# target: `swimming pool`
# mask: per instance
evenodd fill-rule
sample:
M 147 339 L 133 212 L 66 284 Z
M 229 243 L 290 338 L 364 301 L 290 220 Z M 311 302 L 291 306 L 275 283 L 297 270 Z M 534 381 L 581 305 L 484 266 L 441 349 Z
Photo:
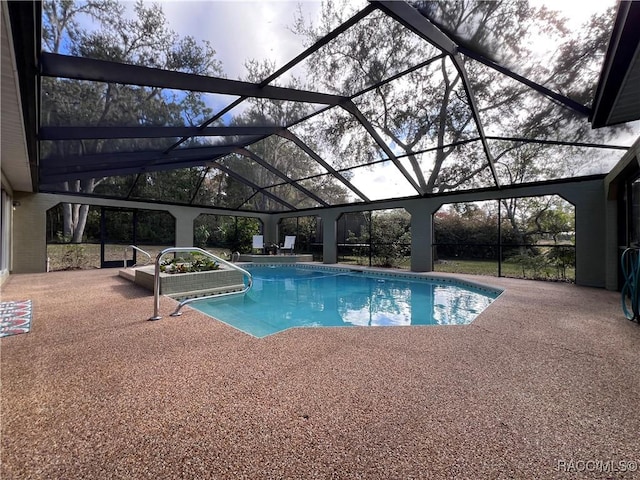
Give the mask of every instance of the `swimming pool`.
M 502 292 L 497 289 L 477 286 L 447 279 L 428 279 L 407 274 L 392 274 L 351 270 L 338 268 L 283 265 L 259 266 L 244 266 L 253 276 L 253 287 L 247 294 L 193 302 L 191 307 L 247 333 L 260 338 L 294 327 L 441 325 L 462 325 L 470 323 Z

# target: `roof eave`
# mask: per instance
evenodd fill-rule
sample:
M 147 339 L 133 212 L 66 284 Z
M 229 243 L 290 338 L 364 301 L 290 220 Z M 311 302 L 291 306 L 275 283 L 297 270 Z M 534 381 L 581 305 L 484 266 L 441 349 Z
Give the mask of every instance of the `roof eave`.
M 640 22 L 640 2 L 624 0 L 619 3 L 614 26 L 595 95 L 591 120 L 593 129 L 634 120 L 640 118 L 640 100 L 635 100 L 631 106 L 628 99 L 640 99 L 640 84 L 629 80 L 640 74 L 640 30 L 638 26 Z M 619 107 L 624 103 L 625 111 L 621 112 Z M 626 98 L 624 102 L 619 102 L 622 97 Z

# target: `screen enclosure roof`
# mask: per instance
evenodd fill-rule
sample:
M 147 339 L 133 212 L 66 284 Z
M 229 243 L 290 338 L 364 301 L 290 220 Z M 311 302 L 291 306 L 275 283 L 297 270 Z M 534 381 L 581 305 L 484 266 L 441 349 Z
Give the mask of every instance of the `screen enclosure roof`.
M 18 2 L 10 9 L 15 41 L 15 22 L 33 25 L 33 39 L 25 35 L 15 54 L 38 52 L 32 69 L 38 94 L 25 111 L 25 121 L 34 120 L 36 133 L 30 142 L 35 190 L 261 212 L 289 212 L 360 202 L 423 196 L 607 173 L 639 134 L 638 122 L 606 126 L 593 102 L 607 104 L 606 94 L 598 84 L 612 42 L 630 42 L 614 38 L 616 13 L 625 6 L 603 1 L 592 7 L 556 10 L 558 2 L 479 2 L 463 0 L 446 2 L 357 1 L 339 2 L 104 2 L 92 11 L 88 3 Z M 20 69 L 29 73 L 29 60 Z

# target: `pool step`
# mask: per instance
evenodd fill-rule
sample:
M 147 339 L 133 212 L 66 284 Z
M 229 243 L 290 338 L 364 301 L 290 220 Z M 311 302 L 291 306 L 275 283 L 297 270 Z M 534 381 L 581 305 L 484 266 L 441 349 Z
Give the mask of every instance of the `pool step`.
M 241 291 L 245 288 L 245 284 L 239 284 L 235 285 L 228 285 L 221 287 L 207 289 L 197 290 L 186 292 L 173 293 L 166 295 L 176 300 L 181 301 L 186 299 L 197 298 L 207 296 Z
M 119 276 L 127 280 L 134 282 L 135 280 L 135 269 L 133 268 L 121 268 L 119 271 Z

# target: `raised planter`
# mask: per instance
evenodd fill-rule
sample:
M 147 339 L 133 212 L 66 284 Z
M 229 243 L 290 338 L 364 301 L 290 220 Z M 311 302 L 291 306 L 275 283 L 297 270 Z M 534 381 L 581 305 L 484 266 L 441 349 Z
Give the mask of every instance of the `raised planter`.
M 218 270 L 200 272 L 180 273 L 169 274 L 160 272 L 160 294 L 170 296 L 174 298 L 184 298 L 208 295 L 215 293 L 224 293 L 243 290 L 244 286 L 243 274 L 236 270 L 222 267 Z M 153 291 L 154 287 L 154 265 L 136 269 L 134 283 Z

